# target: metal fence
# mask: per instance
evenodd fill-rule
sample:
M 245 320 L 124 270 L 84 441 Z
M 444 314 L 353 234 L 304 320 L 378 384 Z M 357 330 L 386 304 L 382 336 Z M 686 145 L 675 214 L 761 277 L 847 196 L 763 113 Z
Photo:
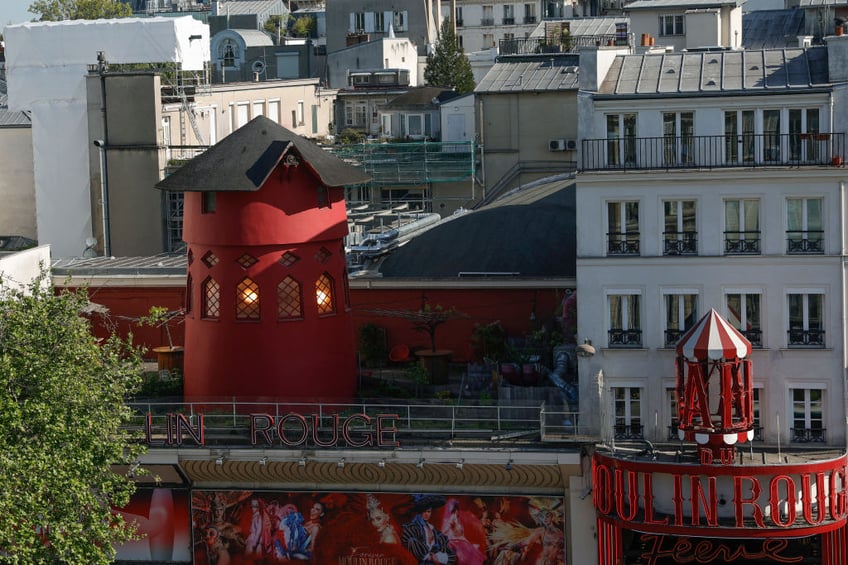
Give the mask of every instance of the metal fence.
M 171 443 L 182 441 L 174 436 L 173 415 L 180 414 L 192 427 L 199 427 L 202 415 L 205 446 L 252 447 L 254 442 L 251 432 L 254 415 L 267 415 L 274 424 L 271 432 L 275 442 L 280 442 L 278 428 L 288 437 L 298 437 L 304 433 L 303 419 L 286 417 L 292 414 L 303 415 L 312 427 L 308 433 L 325 438 L 334 434 L 341 422 L 352 415 L 365 415 L 372 419 L 358 418 L 350 420 L 349 431 L 355 434 L 368 432 L 378 416 L 391 415 L 396 439 L 403 444 L 418 444 L 443 440 L 496 442 L 504 440 L 553 441 L 578 441 L 585 438 L 579 427 L 579 413 L 536 403 L 512 403 L 508 405 L 486 405 L 482 403 L 465 405 L 435 403 L 423 404 L 388 403 L 298 403 L 242 402 L 234 400 L 230 402 L 134 402 L 129 404 L 135 415 L 129 427 L 133 432 L 146 433 L 151 441 Z

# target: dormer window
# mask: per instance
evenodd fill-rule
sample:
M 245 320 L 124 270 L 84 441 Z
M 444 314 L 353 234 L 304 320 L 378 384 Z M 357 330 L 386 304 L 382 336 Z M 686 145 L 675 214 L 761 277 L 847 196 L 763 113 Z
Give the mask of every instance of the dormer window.
M 219 48 L 219 58 L 223 67 L 236 67 L 236 60 L 239 58 L 238 47 L 232 39 L 225 39 L 221 44 Z

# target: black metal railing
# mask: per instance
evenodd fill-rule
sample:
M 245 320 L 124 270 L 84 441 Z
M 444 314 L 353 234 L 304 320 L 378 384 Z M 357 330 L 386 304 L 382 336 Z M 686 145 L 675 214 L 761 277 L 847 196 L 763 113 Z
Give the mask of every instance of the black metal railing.
M 620 440 L 644 439 L 643 430 L 643 426 L 639 424 L 632 424 L 628 425 L 616 424 L 614 427 L 614 438 Z
M 664 232 L 664 244 L 663 255 L 697 255 L 697 232 L 693 231 L 684 231 L 680 232 Z
M 791 442 L 796 443 L 825 443 L 826 441 L 825 435 L 826 429 L 822 428 L 790 428 L 791 436 Z
M 540 37 L 505 39 L 499 41 L 499 55 L 521 55 L 555 53 L 576 53 L 579 48 L 601 45 L 607 45 L 610 41 L 615 42 L 615 34 L 605 35 L 575 35 L 563 40 L 556 41 Z
M 809 230 L 805 231 L 787 231 L 787 253 L 792 254 L 820 254 L 824 253 L 823 240 L 823 230 Z
M 798 329 L 790 329 L 788 332 L 788 347 L 800 347 L 823 348 L 825 344 L 825 331 L 817 329 L 808 330 Z
M 480 25 L 483 26 L 494 26 L 494 18 L 482 18 L 481 21 Z
M 608 343 L 610 348 L 638 348 L 642 346 L 642 331 L 639 329 L 610 329 L 608 332 Z
M 725 254 L 760 254 L 760 231 L 725 231 Z
M 680 330 L 676 329 L 666 329 L 664 332 L 664 342 L 666 347 L 672 347 L 676 346 L 680 339 L 686 331 L 685 329 Z
M 456 19 L 456 26 L 459 27 L 463 27 L 463 21 L 462 19 L 458 19 L 457 21 Z
M 679 169 L 692 168 L 705 169 L 735 167 L 781 166 L 842 166 L 845 158 L 845 134 L 839 133 L 822 134 L 757 134 L 698 136 L 626 137 L 582 140 L 581 157 L 578 166 L 581 171 L 602 170 L 622 170 Z
M 639 236 L 639 232 L 631 232 L 627 233 L 617 232 L 608 232 L 608 240 L 607 255 L 627 255 L 631 256 L 640 254 Z
M 679 424 L 675 421 L 670 425 L 668 427 L 668 431 L 667 440 L 679 440 Z M 756 426 L 752 429 L 754 433 L 752 441 L 763 441 L 763 434 L 762 436 L 763 428 L 760 426 Z
M 513 17 L 503 17 L 502 20 L 502 25 L 515 25 L 515 18 Z
M 536 16 L 524 16 L 523 21 L 524 24 L 534 24 L 538 21 L 537 20 Z
M 740 333 L 751 343 L 753 347 L 758 348 L 762 348 L 762 330 L 756 329 L 749 329 L 747 330 L 741 330 Z

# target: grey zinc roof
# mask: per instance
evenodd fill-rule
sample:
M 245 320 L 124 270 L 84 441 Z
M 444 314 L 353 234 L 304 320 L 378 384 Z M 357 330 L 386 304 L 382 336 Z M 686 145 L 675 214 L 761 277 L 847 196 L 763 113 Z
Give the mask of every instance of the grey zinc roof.
M 641 55 L 623 55 L 616 58 L 599 90 L 599 95 L 639 95 L 713 93 L 736 91 L 776 91 L 828 85 L 827 54 L 825 47 L 743 51 L 694 52 Z
M 254 47 L 269 46 L 273 45 L 273 41 L 269 35 L 263 31 L 247 29 L 231 29 L 230 32 L 235 33 L 242 37 L 246 47 Z
M 800 0 L 799 5 L 802 8 L 806 8 L 822 6 L 843 6 L 848 4 L 848 0 Z
M 610 35 L 614 34 L 616 30 L 616 23 L 629 21 L 629 18 L 621 16 L 598 16 L 596 17 L 585 17 L 557 20 L 546 20 L 538 25 L 531 34 L 531 37 L 544 37 L 546 25 L 550 25 L 556 22 L 567 22 L 571 36 L 587 36 Z
M 281 0 L 230 0 L 225 3 L 222 2 L 218 13 L 220 15 L 241 15 L 262 14 L 267 12 L 271 14 L 281 15 L 285 13 L 284 6 L 285 6 Z
M 31 127 L 32 124 L 29 115 L 23 112 L 11 111 L 8 108 L 7 84 L 5 80 L 0 79 L 0 127 Z
M 383 107 L 387 110 L 426 109 L 435 108 L 437 103 L 440 104 L 459 96 L 459 94 L 449 89 L 438 87 L 428 87 L 422 87 L 410 88 L 407 92 L 392 99 Z
M 160 255 L 140 257 L 105 257 L 83 258 L 63 258 L 54 260 L 51 266 L 52 276 L 136 275 L 148 275 L 152 276 L 171 275 L 186 275 L 186 254 L 160 254 Z
M 742 32 L 743 46 L 747 49 L 766 49 L 798 46 L 797 36 L 805 35 L 804 26 L 804 11 L 797 9 L 783 9 L 779 10 L 756 10 L 743 14 L 743 28 Z
M 744 0 L 636 0 L 627 4 L 623 8 L 625 12 L 635 10 L 679 9 L 683 9 L 688 10 L 720 7 L 730 5 L 741 5 Z
M 234 191 L 257 191 L 284 157 L 291 151 L 307 165 L 325 185 L 332 187 L 360 184 L 368 181 L 370 177 L 357 168 L 328 153 L 313 143 L 281 126 L 264 116 L 258 116 L 203 153 L 187 162 L 184 166 L 157 184 L 156 188 L 169 191 L 219 192 Z
M 382 278 L 456 278 L 461 273 L 511 273 L 519 277 L 576 277 L 575 183 L 573 179 L 542 182 L 508 195 L 489 205 L 438 225 L 391 252 L 379 268 Z
M 576 90 L 578 86 L 578 57 L 573 55 L 561 56 L 540 56 L 531 56 L 519 61 L 511 58 L 502 62 L 496 62 L 480 82 L 475 89 L 476 93 L 517 92 L 530 92 Z

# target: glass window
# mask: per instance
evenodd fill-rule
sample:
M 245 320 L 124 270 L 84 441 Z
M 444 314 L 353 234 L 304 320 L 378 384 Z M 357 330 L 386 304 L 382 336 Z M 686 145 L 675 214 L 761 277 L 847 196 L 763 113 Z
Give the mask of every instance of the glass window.
M 823 414 L 823 389 L 804 389 L 791 389 L 793 418 L 792 423 L 791 436 L 793 442 L 825 442 L 825 430 Z
M 734 328 L 740 331 L 751 343 L 755 347 L 762 347 L 761 307 L 760 309 L 761 297 L 760 293 L 728 293 L 726 296 L 726 312 L 728 320 Z
M 788 198 L 787 203 L 787 253 L 823 253 L 823 200 L 819 198 Z
M 258 283 L 249 278 L 245 278 L 236 286 L 236 320 L 260 320 L 260 296 Z
M 659 17 L 660 21 L 660 26 L 659 35 L 663 36 L 682 35 L 684 34 L 684 15 L 663 15 Z
M 205 319 L 218 319 L 220 315 L 220 286 L 215 280 L 210 277 L 205 280 L 202 286 L 202 309 L 201 316 Z
M 614 434 L 616 439 L 643 439 L 643 429 L 641 413 L 641 388 L 633 387 L 612 387 L 614 418 Z
M 333 279 L 325 272 L 315 283 L 316 298 L 318 313 L 322 315 L 335 313 L 335 306 L 333 286 Z
M 671 347 L 675 346 L 685 332 L 695 324 L 698 318 L 697 295 L 693 294 L 666 294 L 665 297 L 666 322 L 665 327 L 665 347 Z
M 607 134 L 607 156 L 608 164 L 612 166 L 636 166 L 636 113 L 630 113 L 626 114 L 611 114 L 606 116 Z
M 696 204 L 694 200 L 670 200 L 664 202 L 664 229 L 663 236 L 664 244 L 663 251 L 664 255 L 692 255 L 697 253 Z
M 278 319 L 282 320 L 289 319 L 296 319 L 302 317 L 302 301 L 301 286 L 299 282 L 290 276 L 286 276 L 278 285 L 277 291 L 278 299 Z
M 760 254 L 759 201 L 754 199 L 730 199 L 725 201 L 725 254 Z
M 607 255 L 638 255 L 640 251 L 639 246 L 639 202 L 629 201 L 623 202 L 607 202 L 608 242 Z
M 609 347 L 642 347 L 642 336 L 640 316 L 640 295 L 636 294 L 608 295 L 609 307 Z
M 824 347 L 825 343 L 824 317 L 824 294 L 797 294 L 793 293 L 788 295 L 788 312 L 789 316 L 788 347 Z
M 679 439 L 678 428 L 679 423 L 677 393 L 676 388 L 666 388 L 666 405 L 668 408 L 668 440 L 675 440 Z
M 674 166 L 690 164 L 694 163 L 694 112 L 689 112 L 663 113 L 663 130 L 664 164 L 668 166 Z

